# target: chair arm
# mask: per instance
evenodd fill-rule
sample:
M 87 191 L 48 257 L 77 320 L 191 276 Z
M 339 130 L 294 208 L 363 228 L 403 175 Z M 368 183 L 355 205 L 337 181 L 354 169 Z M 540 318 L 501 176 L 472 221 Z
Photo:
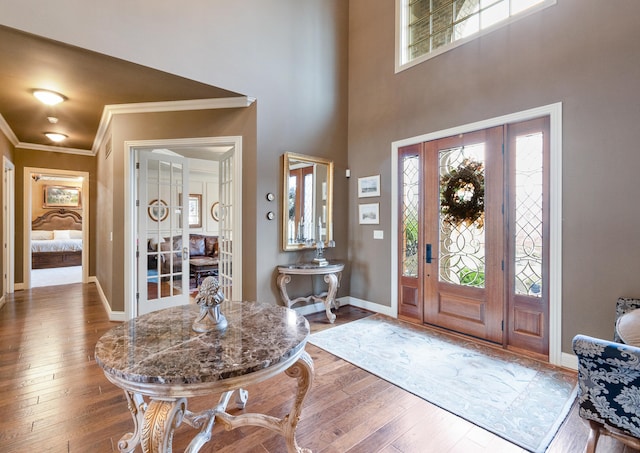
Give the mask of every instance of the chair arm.
M 579 414 L 583 418 L 615 427 L 628 434 L 640 438 L 640 348 L 633 346 L 578 334 L 573 340 L 573 349 L 578 358 L 578 392 Z

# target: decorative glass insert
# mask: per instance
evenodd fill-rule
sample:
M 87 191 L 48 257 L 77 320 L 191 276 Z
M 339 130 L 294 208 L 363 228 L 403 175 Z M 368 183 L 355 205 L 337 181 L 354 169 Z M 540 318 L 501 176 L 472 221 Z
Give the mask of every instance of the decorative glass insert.
M 555 0 L 402 0 L 403 10 L 400 15 L 402 35 L 401 41 L 402 45 L 402 56 L 400 64 L 405 64 L 420 57 L 446 47 L 450 48 L 455 43 L 481 34 L 484 30 L 488 30 L 501 23 L 507 24 L 512 18 L 525 15 L 523 13 L 543 8 L 555 4 Z
M 403 158 L 401 163 L 402 167 L 402 191 L 403 189 L 401 212 L 402 218 L 401 222 L 402 246 L 402 276 L 417 277 L 418 273 L 418 227 L 419 205 L 419 166 L 420 160 L 417 155 L 408 155 Z
M 484 216 L 484 176 L 485 147 L 483 143 L 473 145 L 440 150 L 439 156 L 440 196 L 439 237 L 439 277 L 440 281 L 459 285 L 484 288 L 485 284 L 485 239 Z M 452 211 L 457 214 L 452 216 Z
M 542 275 L 543 229 L 543 138 L 542 132 L 530 135 L 516 137 L 515 202 L 515 294 L 542 297 L 543 282 Z

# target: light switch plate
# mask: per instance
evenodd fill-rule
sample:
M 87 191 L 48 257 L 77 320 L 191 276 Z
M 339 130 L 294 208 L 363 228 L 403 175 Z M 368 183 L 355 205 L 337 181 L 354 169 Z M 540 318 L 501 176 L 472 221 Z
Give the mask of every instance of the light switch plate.
M 382 239 L 384 238 L 384 234 L 383 230 L 374 230 L 373 233 L 373 238 L 376 239 Z

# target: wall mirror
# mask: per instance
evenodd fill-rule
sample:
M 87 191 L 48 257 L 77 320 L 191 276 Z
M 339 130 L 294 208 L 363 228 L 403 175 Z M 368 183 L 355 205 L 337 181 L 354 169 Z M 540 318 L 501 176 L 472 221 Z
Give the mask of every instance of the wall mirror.
M 283 167 L 283 194 L 282 201 L 283 223 L 283 250 L 288 251 L 310 248 L 315 248 L 318 241 L 328 242 L 333 239 L 332 206 L 333 184 L 333 161 L 325 159 L 291 153 L 285 153 Z

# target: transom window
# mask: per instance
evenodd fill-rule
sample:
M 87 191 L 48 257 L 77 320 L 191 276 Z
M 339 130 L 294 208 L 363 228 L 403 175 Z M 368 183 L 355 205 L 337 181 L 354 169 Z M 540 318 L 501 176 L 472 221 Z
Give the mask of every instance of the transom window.
M 505 25 L 516 19 L 554 4 L 557 0 L 397 0 L 399 10 L 399 54 L 397 70 L 401 70 L 441 53 L 500 26 Z

